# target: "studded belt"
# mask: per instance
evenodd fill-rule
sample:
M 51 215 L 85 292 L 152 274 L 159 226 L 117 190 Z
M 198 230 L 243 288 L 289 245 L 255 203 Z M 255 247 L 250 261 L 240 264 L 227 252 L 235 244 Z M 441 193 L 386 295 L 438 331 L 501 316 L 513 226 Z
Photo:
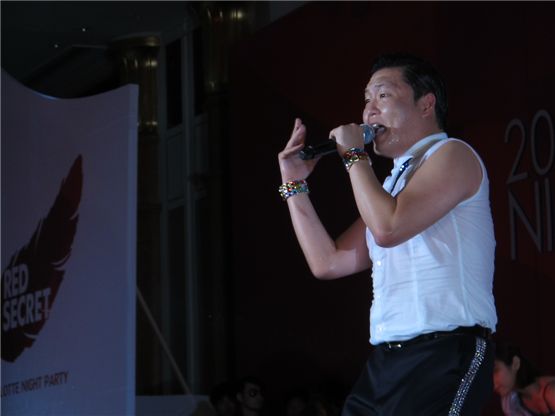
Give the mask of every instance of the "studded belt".
M 491 329 L 477 325 L 470 327 L 458 327 L 451 331 L 438 331 L 420 335 L 405 341 L 396 341 L 386 342 L 378 345 L 390 350 L 397 350 L 412 345 L 427 341 L 450 336 L 469 335 L 475 336 L 489 340 L 491 337 Z

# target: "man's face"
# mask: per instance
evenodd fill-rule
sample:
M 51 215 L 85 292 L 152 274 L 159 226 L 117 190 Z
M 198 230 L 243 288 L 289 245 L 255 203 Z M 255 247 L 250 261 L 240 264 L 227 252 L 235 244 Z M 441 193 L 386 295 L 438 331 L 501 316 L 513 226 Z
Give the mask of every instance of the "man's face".
M 375 153 L 390 157 L 398 156 L 399 150 L 403 151 L 406 138 L 411 138 L 411 134 L 415 134 L 421 122 L 421 108 L 420 99 L 415 103 L 413 89 L 403 78 L 402 68 L 384 68 L 373 74 L 365 90 L 365 105 L 363 113 L 363 123 L 368 124 L 378 124 L 384 127 L 378 133 L 374 143 Z
M 261 410 L 264 403 L 264 398 L 260 386 L 250 383 L 246 383 L 241 395 L 240 400 L 245 407 L 252 410 Z
M 516 378 L 516 374 L 518 370 L 518 366 L 516 366 L 513 357 L 513 365 L 509 366 L 500 360 L 495 360 L 494 365 L 493 378 L 494 384 L 494 388 L 495 392 L 501 396 L 504 396 L 514 389 L 515 385 Z

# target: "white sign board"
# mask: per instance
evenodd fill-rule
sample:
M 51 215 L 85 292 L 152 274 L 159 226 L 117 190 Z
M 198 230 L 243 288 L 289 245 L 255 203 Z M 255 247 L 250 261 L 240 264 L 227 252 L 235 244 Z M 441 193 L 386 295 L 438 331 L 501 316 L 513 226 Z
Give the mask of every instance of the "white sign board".
M 2 415 L 133 415 L 135 410 L 135 318 L 136 240 L 137 126 L 138 86 L 127 86 L 107 93 L 80 99 L 57 99 L 40 95 L 20 85 L 3 72 L 1 94 L 1 183 L 2 353 Z

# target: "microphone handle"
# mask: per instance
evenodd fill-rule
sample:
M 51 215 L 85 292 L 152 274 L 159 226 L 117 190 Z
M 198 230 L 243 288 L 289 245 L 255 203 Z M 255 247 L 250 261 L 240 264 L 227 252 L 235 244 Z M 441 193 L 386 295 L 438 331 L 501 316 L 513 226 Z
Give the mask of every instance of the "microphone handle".
M 330 139 L 325 142 L 320 143 L 315 145 L 308 145 L 303 148 L 299 153 L 299 157 L 303 160 L 309 160 L 314 158 L 319 155 L 326 155 L 337 151 L 336 142 Z M 378 130 L 378 125 L 374 125 L 370 126 L 365 124 L 361 124 L 361 127 L 363 127 L 363 132 L 364 144 L 366 145 L 370 143 L 374 140 L 376 133 L 377 128 Z
M 337 151 L 337 146 L 336 142 L 330 139 L 331 140 L 314 145 L 308 145 L 303 148 L 299 153 L 300 158 L 304 160 L 308 160 L 312 159 L 318 155 L 326 155 Z

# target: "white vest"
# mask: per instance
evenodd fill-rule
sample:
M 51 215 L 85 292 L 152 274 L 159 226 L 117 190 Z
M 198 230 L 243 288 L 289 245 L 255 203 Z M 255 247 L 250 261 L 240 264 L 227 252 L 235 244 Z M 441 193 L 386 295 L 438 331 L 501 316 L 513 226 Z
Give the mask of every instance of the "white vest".
M 489 198 L 489 182 L 484 164 L 472 148 L 482 168 L 482 180 L 478 191 L 470 198 L 460 203 L 440 220 L 419 234 L 397 246 L 389 248 L 380 247 L 375 242 L 371 232 L 367 229 L 366 236 L 369 253 L 372 260 L 373 300 L 370 312 L 370 342 L 375 345 L 383 342 L 407 340 L 424 333 L 451 330 L 459 326 L 473 326 L 477 324 L 495 330 L 497 319 L 492 290 L 493 281 L 495 241 Z M 401 165 L 421 148 L 435 140 L 440 140 L 428 149 L 420 160 L 420 165 L 441 146 L 451 140 L 443 133 L 425 137 L 417 143 L 404 155 L 395 159 L 392 174 L 384 181 L 383 188 L 396 195 L 405 187 L 406 179 L 416 167 L 411 165 L 398 179 L 393 190 L 389 189 Z

